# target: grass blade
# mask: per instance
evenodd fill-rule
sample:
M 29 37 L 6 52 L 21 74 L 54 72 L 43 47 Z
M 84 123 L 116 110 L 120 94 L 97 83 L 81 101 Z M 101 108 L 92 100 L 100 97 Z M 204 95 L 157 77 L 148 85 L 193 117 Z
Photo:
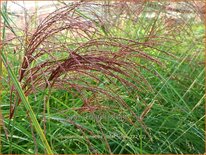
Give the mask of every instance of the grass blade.
M 4 54 L 5 53 L 1 53 L 2 60 L 12 80 L 16 89 L 17 89 L 19 95 L 24 105 L 30 116 L 37 133 L 42 141 L 42 142 L 45 147 L 47 153 L 49 154 L 53 154 L 53 153 L 51 149 L 43 132 L 32 109 L 32 108 L 29 103 L 19 83 L 16 77 L 12 71 L 10 67 L 7 63 L 6 58 Z

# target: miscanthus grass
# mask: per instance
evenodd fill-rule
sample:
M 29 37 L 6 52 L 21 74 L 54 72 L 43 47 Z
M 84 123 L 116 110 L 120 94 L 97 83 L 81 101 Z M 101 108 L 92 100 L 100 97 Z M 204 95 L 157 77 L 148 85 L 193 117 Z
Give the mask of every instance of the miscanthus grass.
M 27 154 L 40 153 L 121 153 L 139 153 L 143 154 L 152 153 L 204 153 L 204 72 L 203 56 L 204 46 L 203 42 L 204 36 L 204 26 L 202 21 L 196 22 L 197 19 L 201 19 L 201 13 L 195 2 L 185 3 L 176 5 L 186 5 L 195 17 L 186 18 L 182 12 L 177 19 L 168 15 L 167 9 L 169 5 L 165 3 L 150 2 L 116 3 L 106 2 L 102 3 L 88 2 L 83 2 L 72 3 L 60 2 L 55 11 L 50 13 L 39 22 L 33 20 L 37 18 L 37 12 L 32 15 L 24 8 L 25 20 L 25 28 L 20 27 L 14 21 L 14 16 L 5 9 L 0 10 L 4 28 L 1 57 L 4 64 L 2 69 L 3 79 L 2 102 L 1 106 L 4 119 L 4 129 L 1 134 L 2 144 L 2 153 L 23 153 Z M 13 33 L 13 38 L 7 39 L 6 31 Z M 148 16 L 148 11 L 153 11 L 152 16 Z

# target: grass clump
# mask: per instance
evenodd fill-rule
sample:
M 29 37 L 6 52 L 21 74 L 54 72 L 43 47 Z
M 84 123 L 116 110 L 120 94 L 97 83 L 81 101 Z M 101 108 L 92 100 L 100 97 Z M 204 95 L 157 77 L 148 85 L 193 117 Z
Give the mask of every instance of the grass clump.
M 4 79 L 5 90 L 3 92 L 3 111 L 6 135 L 2 137 L 3 153 L 44 153 L 44 140 L 41 139 L 44 135 L 54 153 L 144 153 L 204 153 L 204 112 L 203 108 L 204 98 L 204 76 L 203 55 L 204 46 L 202 33 L 204 30 L 202 22 L 196 23 L 195 19 L 200 14 L 196 14 L 186 21 L 183 15 L 173 21 L 167 14 L 167 3 L 142 2 L 136 3 L 106 3 L 102 4 L 91 2 L 62 3 L 56 6 L 56 10 L 45 17 L 32 33 L 28 32 L 29 27 L 21 31 L 25 37 L 18 37 L 19 32 L 10 20 L 4 25 L 14 33 L 13 42 L 5 40 L 3 44 L 5 49 L 9 46 L 8 51 L 2 56 L 5 65 L 9 74 Z M 13 62 L 17 52 L 20 56 L 19 62 Z M 12 45 L 18 49 L 14 55 L 11 51 Z M 92 9 L 83 9 L 89 6 L 97 7 L 96 12 Z M 154 15 L 148 16 L 147 10 L 152 10 Z M 196 7 L 192 7 L 190 11 L 195 12 Z M 33 125 L 38 126 L 38 130 L 34 130 Z M 39 134 L 40 127 L 44 130 Z M 31 107 L 34 112 L 31 117 Z M 106 11 L 101 11 L 98 7 Z

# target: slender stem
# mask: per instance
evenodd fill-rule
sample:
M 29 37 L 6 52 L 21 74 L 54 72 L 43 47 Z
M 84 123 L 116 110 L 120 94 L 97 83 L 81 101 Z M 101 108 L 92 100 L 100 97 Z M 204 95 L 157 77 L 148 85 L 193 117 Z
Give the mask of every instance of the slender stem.
M 2 92 L 2 60 L 0 56 L 0 103 L 3 103 L 1 102 L 2 100 L 2 96 L 1 98 Z M 3 123 L 2 113 L 1 106 L 0 109 L 0 134 L 1 136 L 2 124 L 3 126 L 2 121 Z M 1 137 L 0 140 L 0 154 L 2 154 L 2 148 Z M 0 55 L 2 52 L 2 47 L 0 47 Z M 1 26 L 0 28 L 0 37 L 1 35 Z M 1 0 L 0 1 L 0 9 L 1 7 Z M 0 24 L 1 22 L 1 15 L 0 17 Z M 1 36 L 0 39 L 0 44 L 2 40 L 1 41 Z
M 0 101 L 2 101 L 2 95 L 3 89 L 2 85 L 3 73 L 3 65 L 1 57 L 0 60 Z M 0 38 L 0 42 L 5 40 L 5 21 L 4 19 L 4 24 L 2 28 L 2 34 L 1 32 L 1 28 L 0 31 L 0 36 L 3 36 L 1 37 Z M 0 106 L 0 133 L 1 135 L 3 124 L 4 126 L 3 122 L 4 124 L 3 119 L 2 110 Z M 0 7 L 3 11 L 4 9 L 5 14 L 7 11 L 7 2 L 4 2 L 2 7 L 4 8 L 1 8 L 1 0 L 0 1 Z M 0 155 L 2 152 L 2 148 L 1 139 L 0 142 Z M 0 50 L 1 48 L 0 53 L 0 54 L 3 53 L 3 48 L 1 45 Z M 0 18 L 0 24 L 1 22 L 1 16 Z

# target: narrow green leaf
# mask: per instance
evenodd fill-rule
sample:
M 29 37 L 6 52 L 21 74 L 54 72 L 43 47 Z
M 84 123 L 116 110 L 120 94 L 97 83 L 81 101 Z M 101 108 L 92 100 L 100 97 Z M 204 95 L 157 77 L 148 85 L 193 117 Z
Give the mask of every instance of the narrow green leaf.
M 32 108 L 29 103 L 16 77 L 12 71 L 6 60 L 6 58 L 4 54 L 5 53 L 1 53 L 2 60 L 14 84 L 15 88 L 16 88 L 21 99 L 23 104 L 24 104 L 24 105 L 30 116 L 33 123 L 33 125 L 40 138 L 41 139 L 43 144 L 45 147 L 47 153 L 49 154 L 53 154 L 52 150 L 51 149 L 43 132 L 32 109 Z

